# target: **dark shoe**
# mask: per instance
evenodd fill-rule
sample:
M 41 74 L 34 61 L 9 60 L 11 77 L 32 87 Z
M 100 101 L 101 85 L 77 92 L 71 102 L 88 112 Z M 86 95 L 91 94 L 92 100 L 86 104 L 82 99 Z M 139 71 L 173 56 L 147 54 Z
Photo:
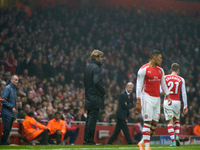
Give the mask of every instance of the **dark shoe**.
M 95 145 L 97 144 L 93 141 L 89 142 L 84 141 L 83 144 L 84 145 Z
M 176 136 L 175 141 L 176 141 L 176 145 L 179 146 L 180 146 L 180 143 L 179 136 Z
M 111 143 L 107 143 L 107 145 L 113 145 Z
M 128 143 L 128 145 L 134 145 L 134 143 Z
M 83 145 L 86 145 L 88 143 L 85 141 L 84 140 Z

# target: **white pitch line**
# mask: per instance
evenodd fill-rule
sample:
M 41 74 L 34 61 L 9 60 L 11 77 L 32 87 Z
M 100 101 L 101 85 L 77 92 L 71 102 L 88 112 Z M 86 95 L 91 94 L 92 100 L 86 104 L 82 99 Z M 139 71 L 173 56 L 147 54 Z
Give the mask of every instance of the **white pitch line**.
M 97 148 L 93 148 L 87 147 L 89 148 L 84 148 L 78 147 L 80 148 L 76 147 L 78 148 L 69 147 L 71 148 L 65 147 L 67 148 L 53 149 L 38 149 L 37 147 L 37 150 L 77 150 L 75 149 L 80 150 L 81 149 L 82 150 L 95 149 L 93 150 L 97 149 L 95 150 L 100 149 L 109 149 L 107 150 L 112 149 L 138 149 L 138 147 L 106 147 L 108 148 L 103 147 L 99 148 L 101 147 Z M 163 147 L 159 146 L 161 147 L 156 147 L 152 146 L 151 148 L 155 149 L 159 149 L 166 148 L 172 149 L 176 148 L 177 149 L 181 149 L 181 147 Z M 190 148 L 200 148 L 197 146 L 190 146 Z M 18 149 L 21 150 L 36 150 L 34 149 Z M 5 149 L 8 150 L 17 150 L 15 149 Z

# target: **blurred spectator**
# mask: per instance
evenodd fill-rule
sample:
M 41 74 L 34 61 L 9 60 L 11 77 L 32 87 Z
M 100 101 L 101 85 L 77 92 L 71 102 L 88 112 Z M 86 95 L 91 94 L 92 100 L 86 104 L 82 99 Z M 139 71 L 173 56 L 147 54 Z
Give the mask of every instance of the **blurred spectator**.
M 30 106 L 31 105 L 27 104 L 25 105 L 24 106 L 22 111 L 21 109 L 18 113 L 18 118 L 23 118 L 24 119 L 26 115 L 27 117 L 28 113 L 32 110 L 30 110 Z
M 159 123 L 164 125 L 165 124 L 166 124 L 165 116 L 162 112 L 160 115 Z
M 13 51 L 12 53 L 11 51 L 8 55 L 8 59 L 6 61 L 6 69 L 5 67 L 6 71 L 10 71 L 12 74 L 16 73 L 17 61 L 15 58 Z
M 66 118 L 65 125 L 66 123 L 66 132 L 64 138 L 65 139 L 71 138 L 70 139 L 70 143 L 68 144 L 73 145 L 74 145 L 75 142 L 79 132 L 79 128 L 72 125 L 71 121 L 73 117 L 69 114 L 68 114 Z

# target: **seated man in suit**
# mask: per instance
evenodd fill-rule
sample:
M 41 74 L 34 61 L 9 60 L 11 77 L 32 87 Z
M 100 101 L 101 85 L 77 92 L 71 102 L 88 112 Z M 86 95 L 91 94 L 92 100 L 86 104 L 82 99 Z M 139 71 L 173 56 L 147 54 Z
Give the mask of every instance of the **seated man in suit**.
M 118 136 L 118 133 L 119 135 L 121 128 L 123 132 L 126 139 L 128 143 L 129 144 L 133 144 L 133 143 L 130 136 L 128 127 L 127 126 L 126 120 L 128 117 L 129 113 L 129 109 L 133 108 L 133 94 L 131 93 L 134 85 L 130 82 L 128 82 L 126 86 L 126 87 L 125 91 L 120 94 L 119 103 L 117 110 L 117 115 L 116 113 L 117 121 L 116 127 L 113 133 L 108 142 L 108 145 L 111 145 L 115 140 Z

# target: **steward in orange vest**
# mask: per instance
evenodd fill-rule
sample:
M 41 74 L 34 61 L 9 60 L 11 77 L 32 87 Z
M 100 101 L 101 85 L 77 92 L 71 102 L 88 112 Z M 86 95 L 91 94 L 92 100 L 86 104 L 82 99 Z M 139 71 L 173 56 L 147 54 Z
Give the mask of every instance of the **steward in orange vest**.
M 200 136 L 200 118 L 198 118 L 197 121 L 197 123 L 193 129 L 193 134 L 197 136 Z
M 57 144 L 60 144 L 61 142 L 64 138 L 64 137 L 66 130 L 66 126 L 64 121 L 60 119 L 60 115 L 61 116 L 59 112 L 56 112 L 55 114 L 55 118 L 49 121 L 47 127 L 50 132 L 48 133 L 50 134 L 49 137 L 49 141 L 47 141 L 51 144 L 55 144 L 54 143 L 52 140 L 52 138 L 55 138 L 57 142 Z
M 46 131 L 46 126 L 41 124 L 42 123 L 37 122 L 34 118 L 34 114 L 33 112 L 29 112 L 22 124 L 23 124 L 23 130 L 24 134 L 23 135 L 25 139 L 26 137 L 26 140 L 30 141 L 36 138 L 43 138 L 40 140 L 40 144 L 43 145 L 48 145 L 48 137 L 49 137 L 47 129 Z

